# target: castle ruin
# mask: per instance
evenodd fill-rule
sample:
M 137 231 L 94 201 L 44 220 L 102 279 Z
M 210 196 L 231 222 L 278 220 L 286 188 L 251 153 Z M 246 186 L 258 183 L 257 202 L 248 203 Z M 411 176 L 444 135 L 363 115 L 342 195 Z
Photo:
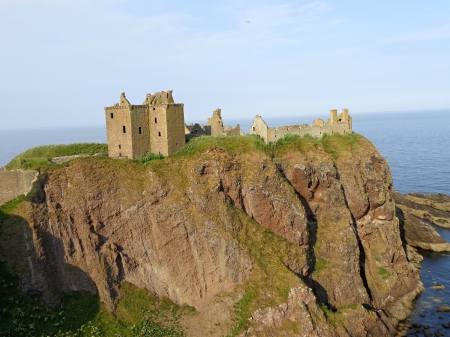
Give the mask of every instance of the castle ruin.
M 337 116 L 337 110 L 330 110 L 330 117 L 326 123 L 321 119 L 314 120 L 312 125 L 307 124 L 286 126 L 274 127 L 268 127 L 262 117 L 258 115 L 255 118 L 249 130 L 249 134 L 255 134 L 260 136 L 266 143 L 275 142 L 279 139 L 284 137 L 289 134 L 299 135 L 301 137 L 307 134 L 316 137 L 322 137 L 325 133 L 331 135 L 335 133 L 339 133 L 343 134 L 352 132 L 352 118 L 349 114 L 347 109 L 343 109 L 341 114 Z
M 131 105 L 124 93 L 121 94 L 119 103 L 109 107 L 105 107 L 105 112 L 109 157 L 135 159 L 140 156 L 150 153 L 161 154 L 165 156 L 176 152 L 184 146 L 187 140 L 200 136 L 245 136 L 238 123 L 234 129 L 230 126 L 224 126 L 221 114 L 221 109 L 214 110 L 212 117 L 208 119 L 206 125 L 197 123 L 186 125 L 184 121 L 184 104 L 175 104 L 171 90 L 146 95 L 145 101 L 140 105 Z M 311 125 L 306 124 L 275 127 L 269 127 L 260 115 L 256 116 L 249 130 L 249 134 L 259 135 L 266 143 L 275 142 L 289 134 L 297 135 L 301 137 L 307 134 L 319 138 L 326 134 L 342 133 L 352 133 L 352 119 L 347 109 L 343 109 L 339 117 L 336 110 L 331 110 L 327 124 L 323 119 L 315 119 Z
M 221 115 L 221 109 L 214 110 L 211 118 L 208 118 L 206 125 L 202 124 L 195 123 L 195 124 L 186 125 L 186 131 L 185 129 L 187 139 L 191 139 L 191 138 L 205 135 L 218 136 L 230 136 L 237 135 L 242 136 L 246 134 L 240 129 L 240 126 L 238 123 L 234 129 L 228 125 L 223 126 L 223 121 Z
M 185 137 L 184 104 L 179 104 L 175 103 L 172 95 L 172 89 L 166 92 L 162 91 L 154 94 L 147 94 L 144 102 L 140 105 L 131 105 L 123 92 L 120 97 L 120 103 L 105 108 L 108 148 L 108 153 L 109 157 L 134 159 L 140 156 L 150 153 L 161 154 L 166 156 L 179 150 L 185 145 Z

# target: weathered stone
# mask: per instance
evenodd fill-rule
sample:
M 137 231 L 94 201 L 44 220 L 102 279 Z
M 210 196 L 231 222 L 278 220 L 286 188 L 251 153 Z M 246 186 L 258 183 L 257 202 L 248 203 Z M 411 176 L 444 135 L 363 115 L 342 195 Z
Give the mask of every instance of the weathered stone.
M 151 153 L 166 155 L 176 152 L 185 145 L 185 137 L 184 104 L 175 104 L 171 90 L 166 91 L 158 92 L 152 95 L 147 93 L 146 99 L 142 105 L 132 105 L 126 98 L 124 93 L 121 94 L 120 103 L 109 107 L 105 107 L 105 114 L 108 144 L 108 153 L 110 157 L 127 158 L 134 158 Z
M 289 134 L 292 134 L 300 136 L 304 136 L 308 134 L 315 137 L 321 137 L 325 134 L 331 135 L 335 133 L 339 133 L 343 134 L 352 132 L 352 118 L 348 113 L 348 109 L 344 109 L 338 118 L 337 114 L 337 110 L 330 110 L 330 118 L 326 124 L 322 119 L 315 119 L 311 126 L 306 124 L 275 127 L 268 127 L 262 117 L 258 115 L 255 118 L 249 130 L 249 134 L 259 135 L 266 143 L 275 142 Z
M 25 195 L 30 192 L 36 179 L 38 175 L 38 171 L 32 170 L 22 170 L 0 170 L 0 206 L 7 202 L 21 195 Z

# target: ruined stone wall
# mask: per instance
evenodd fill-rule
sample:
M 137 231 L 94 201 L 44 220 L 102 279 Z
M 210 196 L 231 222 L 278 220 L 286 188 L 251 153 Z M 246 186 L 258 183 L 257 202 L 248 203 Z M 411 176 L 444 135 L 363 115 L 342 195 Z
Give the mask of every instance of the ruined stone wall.
M 259 135 L 267 144 L 268 140 L 268 127 L 264 120 L 260 117 L 262 116 L 257 115 L 255 118 L 253 123 L 249 130 L 249 134 L 254 134 Z
M 331 135 L 337 132 L 343 134 L 352 132 L 352 119 L 348 114 L 348 110 L 344 109 L 341 115 L 337 116 L 336 110 L 331 110 L 329 122 L 325 123 L 321 120 L 317 120 L 311 125 L 306 124 L 275 127 L 269 127 L 260 116 L 256 116 L 254 121 L 250 129 L 250 134 L 255 134 L 259 135 L 264 139 L 266 143 L 271 142 L 275 142 L 289 134 L 299 135 L 301 137 L 308 134 L 314 137 L 321 137 L 326 133 Z
M 148 106 L 144 105 L 133 105 L 131 111 L 131 126 L 130 130 L 132 141 L 132 158 L 134 159 L 138 157 L 146 154 L 150 152 L 150 133 L 148 120 Z
M 9 171 L 0 171 L 0 206 L 11 200 L 21 195 L 26 194 L 30 191 L 35 180 L 39 172 L 32 170 L 13 170 Z
M 211 135 L 222 135 L 224 134 L 223 123 L 221 116 L 221 109 L 217 109 L 213 112 L 213 116 L 207 120 L 207 126 L 209 126 L 211 130 Z
M 180 150 L 185 144 L 185 135 L 184 128 L 185 130 L 184 111 L 184 104 L 169 104 L 166 110 L 167 132 L 167 142 L 168 154 L 174 153 Z
M 109 157 L 118 157 L 133 158 L 131 130 L 131 106 L 120 106 L 116 105 L 114 106 L 105 108 L 105 114 L 107 131 L 108 151 Z
M 166 113 L 167 105 L 163 103 L 162 105 L 152 106 L 149 107 L 149 116 L 150 138 L 150 144 L 151 152 L 157 154 L 168 155 L 167 136 L 167 122 Z

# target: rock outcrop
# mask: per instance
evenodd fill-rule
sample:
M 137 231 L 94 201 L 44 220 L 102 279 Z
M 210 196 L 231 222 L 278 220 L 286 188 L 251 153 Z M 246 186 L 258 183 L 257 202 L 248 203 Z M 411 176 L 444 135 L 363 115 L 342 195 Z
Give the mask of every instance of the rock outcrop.
M 387 336 L 395 334 L 395 325 L 409 314 L 412 299 L 423 289 L 417 263 L 419 256 L 402 240 L 393 197 L 392 179 L 387 163 L 367 140 L 357 135 L 337 135 L 323 140 L 301 139 L 271 149 L 254 137 L 217 138 L 215 146 L 201 139 L 191 140 L 184 152 L 144 166 L 135 162 L 93 158 L 78 159 L 61 168 L 49 171 L 42 186 L 45 194 L 21 205 L 14 216 L 6 220 L 1 239 L 14 236 L 10 251 L 2 251 L 1 256 L 16 265 L 24 290 L 30 293 L 41 293 L 49 304 L 58 305 L 58 295 L 69 290 L 86 290 L 98 294 L 112 311 L 121 295 L 120 283 L 124 281 L 149 289 L 158 296 L 166 296 L 178 303 L 195 306 L 199 317 L 207 321 L 210 335 L 221 335 L 234 331 L 246 336 Z M 233 322 L 237 309 L 243 318 L 237 326 Z M 221 315 L 207 314 L 220 311 Z
M 450 228 L 450 197 L 442 194 L 432 195 L 427 195 L 415 193 L 413 194 L 402 195 L 396 192 L 394 196 L 397 207 L 396 213 L 400 221 L 405 233 L 405 239 L 408 244 L 414 247 L 439 252 L 446 251 L 450 251 L 450 244 L 441 237 L 433 228 L 429 223 L 446 228 Z

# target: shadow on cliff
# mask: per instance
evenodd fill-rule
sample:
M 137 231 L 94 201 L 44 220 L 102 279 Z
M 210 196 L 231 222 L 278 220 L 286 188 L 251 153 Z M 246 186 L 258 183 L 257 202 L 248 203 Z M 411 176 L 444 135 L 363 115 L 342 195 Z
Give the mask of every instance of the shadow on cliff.
M 98 296 L 86 291 L 73 291 L 78 289 L 72 288 L 58 276 L 58 269 L 63 268 L 67 271 L 71 271 L 74 280 L 79 281 L 80 276 L 86 281 L 94 284 L 88 275 L 78 268 L 67 264 L 62 260 L 58 262 L 59 266 L 45 255 L 45 251 L 39 251 L 39 244 L 41 240 L 35 231 L 34 236 L 29 222 L 21 216 L 8 214 L 15 206 L 12 202 L 0 207 L 0 308 L 0 335 L 53 335 L 57 333 L 75 332 L 88 324 L 100 310 L 100 301 Z M 62 249 L 62 241 L 53 240 L 58 247 L 49 248 Z M 39 242 L 36 246 L 35 241 Z
M 329 309 L 333 311 L 338 310 L 330 304 L 328 293 L 322 285 L 313 278 L 313 275 L 317 262 L 315 251 L 315 247 L 317 242 L 318 222 L 316 216 L 311 207 L 308 201 L 294 186 L 285 173 L 281 165 L 277 165 L 278 172 L 289 185 L 294 189 L 295 193 L 305 210 L 307 218 L 308 232 L 309 236 L 308 239 L 308 258 L 309 270 L 307 276 L 297 274 L 313 291 L 319 303 L 325 305 Z
M 405 227 L 404 229 L 405 221 L 405 217 L 404 213 L 400 208 L 396 206 L 395 209 L 395 216 L 398 218 L 399 222 L 399 227 L 400 235 L 402 243 L 403 248 L 406 254 L 407 250 L 407 245 L 408 243 L 406 238 Z

